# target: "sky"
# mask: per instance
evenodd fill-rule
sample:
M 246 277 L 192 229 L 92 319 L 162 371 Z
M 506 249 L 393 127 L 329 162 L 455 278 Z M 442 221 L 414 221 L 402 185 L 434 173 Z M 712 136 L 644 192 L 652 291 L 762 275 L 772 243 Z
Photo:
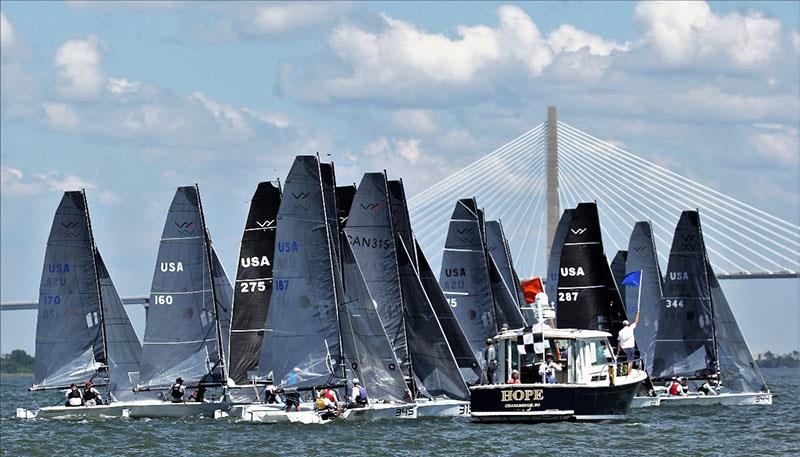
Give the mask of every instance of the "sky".
M 394 2 L 357 3 L 3 2 L 0 8 L 1 81 L 0 114 L 0 293 L 1 301 L 35 300 L 51 218 L 63 191 L 86 188 L 96 240 L 121 296 L 147 295 L 165 214 L 176 187 L 199 182 L 210 233 L 227 270 L 233 272 L 249 200 L 258 182 L 285 176 L 295 154 L 318 153 L 335 161 L 339 183 L 357 181 L 363 172 L 386 169 L 404 179 L 410 197 L 545 120 L 546 106 L 558 105 L 560 120 L 794 224 L 800 223 L 800 156 L 798 152 L 800 49 L 800 2 L 634 2 L 436 3 Z M 753 351 L 800 349 L 800 280 L 724 282 L 725 290 Z M 35 311 L 0 314 L 0 353 L 19 348 L 34 352 Z M 143 328 L 143 310 L 127 307 L 139 333 Z

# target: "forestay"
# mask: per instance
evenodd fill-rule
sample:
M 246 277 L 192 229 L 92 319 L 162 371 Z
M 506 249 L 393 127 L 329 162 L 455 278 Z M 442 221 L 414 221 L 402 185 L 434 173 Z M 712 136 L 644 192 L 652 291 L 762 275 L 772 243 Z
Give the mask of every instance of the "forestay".
M 482 360 L 486 339 L 496 336 L 497 329 L 495 313 L 484 247 L 482 241 L 482 232 L 478 210 L 474 199 L 462 199 L 457 202 L 452 214 L 446 239 L 439 279 L 443 291 L 463 332 L 466 337 L 477 360 Z
M 333 269 L 334 253 L 327 222 L 320 165 L 316 156 L 297 156 L 288 175 L 278 215 L 274 260 L 272 297 L 267 318 L 259 366 L 259 376 L 273 376 L 276 384 L 286 387 L 299 387 L 304 385 L 323 384 L 343 377 L 339 371 L 340 349 L 336 294 Z
M 255 374 L 258 366 L 266 319 L 273 287 L 273 268 L 278 209 L 281 201 L 281 192 L 279 187 L 270 182 L 260 182 L 253 196 L 242 237 L 237 272 L 232 315 L 229 364 L 230 378 L 239 385 L 251 379 L 248 373 Z
M 524 295 L 520 286 L 520 281 L 515 269 L 509 245 L 504 233 L 501 221 L 497 220 L 486 221 L 485 233 L 486 237 L 485 241 L 487 250 L 490 256 L 494 261 L 506 286 L 511 293 L 519 309 L 527 305 Z
M 188 384 L 204 383 L 221 385 L 225 383 L 224 356 L 224 338 L 221 324 L 229 322 L 231 290 L 209 241 L 203 217 L 199 194 L 196 186 L 178 187 L 171 205 L 164 226 L 151 288 L 150 305 L 147 313 L 140 380 L 140 385 L 147 387 L 168 387 L 179 376 Z

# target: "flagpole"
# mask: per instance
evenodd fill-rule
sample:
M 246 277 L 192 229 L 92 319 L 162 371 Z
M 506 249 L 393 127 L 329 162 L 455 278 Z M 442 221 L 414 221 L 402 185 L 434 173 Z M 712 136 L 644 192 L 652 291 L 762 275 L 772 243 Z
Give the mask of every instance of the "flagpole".
M 637 314 L 639 313 L 640 307 L 641 288 L 642 278 L 642 274 L 643 270 L 639 270 L 639 282 L 638 286 L 637 303 Z

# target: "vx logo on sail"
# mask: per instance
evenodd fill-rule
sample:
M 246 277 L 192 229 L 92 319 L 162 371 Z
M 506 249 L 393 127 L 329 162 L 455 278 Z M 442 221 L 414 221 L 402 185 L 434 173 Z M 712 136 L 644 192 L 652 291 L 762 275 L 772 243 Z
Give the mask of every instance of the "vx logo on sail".
M 292 193 L 292 195 L 295 199 L 300 200 L 302 200 L 308 197 L 311 194 L 308 192 L 302 192 L 300 193 Z
M 587 228 L 581 228 L 577 229 L 571 229 L 571 232 L 576 235 L 580 235 L 586 232 L 587 230 Z
M 276 220 L 265 220 L 264 222 L 258 221 L 256 221 L 257 225 L 262 228 L 268 227 L 272 226 L 275 221 Z
M 193 234 L 194 230 L 194 221 L 185 221 L 181 223 L 175 222 L 177 229 L 178 233 L 185 235 L 189 235 Z
M 381 207 L 380 203 L 370 203 L 368 204 L 360 204 L 361 208 L 368 211 L 372 210 L 373 211 L 377 212 Z
M 61 224 L 67 231 L 70 236 L 74 238 L 78 238 L 80 236 L 81 232 L 80 228 L 80 224 L 76 222 L 70 222 L 66 223 L 62 222 Z

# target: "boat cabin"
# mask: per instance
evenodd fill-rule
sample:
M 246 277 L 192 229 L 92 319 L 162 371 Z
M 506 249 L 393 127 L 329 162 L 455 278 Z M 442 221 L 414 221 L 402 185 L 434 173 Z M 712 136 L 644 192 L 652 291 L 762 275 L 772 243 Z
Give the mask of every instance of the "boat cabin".
M 561 371 L 551 370 L 555 378 L 555 384 L 581 384 L 610 385 L 609 376 L 613 376 L 616 364 L 612 348 L 608 341 L 610 334 L 602 331 L 566 329 L 546 329 L 542 332 L 525 335 L 525 329 L 506 330 L 495 338 L 498 363 L 498 369 L 495 376 L 495 382 L 502 384 L 510 378 L 513 370 L 518 370 L 521 384 L 540 384 L 547 383 L 544 375 L 540 374 L 540 365 L 546 362 L 546 355 L 553 355 L 553 362 L 561 367 Z

